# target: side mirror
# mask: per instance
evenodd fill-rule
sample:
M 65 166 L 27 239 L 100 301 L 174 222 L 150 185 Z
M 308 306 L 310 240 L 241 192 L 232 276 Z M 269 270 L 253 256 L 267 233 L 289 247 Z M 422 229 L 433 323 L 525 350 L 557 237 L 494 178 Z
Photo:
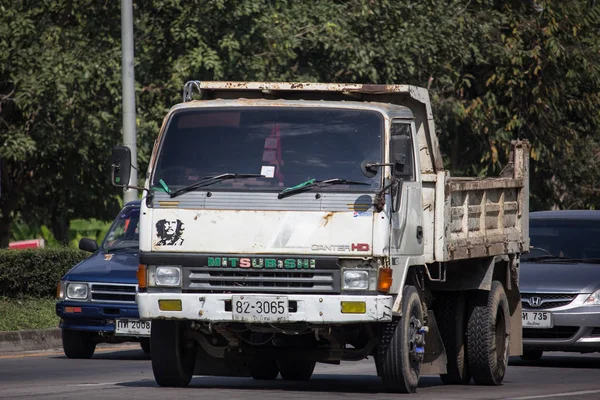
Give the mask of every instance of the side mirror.
M 391 153 L 392 151 L 393 171 L 395 177 L 413 178 L 412 151 L 412 140 L 410 136 L 406 135 L 400 135 L 394 136 L 390 139 Z
M 79 243 L 79 249 L 85 251 L 93 253 L 94 252 L 98 249 L 98 244 L 93 240 L 89 238 L 82 238 Z
M 128 185 L 131 172 L 131 151 L 129 147 L 125 146 L 115 146 L 113 149 L 111 159 L 111 180 L 113 185 L 119 187 L 124 187 Z
M 376 176 L 378 172 L 378 167 L 381 165 L 377 163 L 378 162 L 368 160 L 364 160 L 361 164 L 360 168 L 363 175 L 368 178 L 372 178 Z

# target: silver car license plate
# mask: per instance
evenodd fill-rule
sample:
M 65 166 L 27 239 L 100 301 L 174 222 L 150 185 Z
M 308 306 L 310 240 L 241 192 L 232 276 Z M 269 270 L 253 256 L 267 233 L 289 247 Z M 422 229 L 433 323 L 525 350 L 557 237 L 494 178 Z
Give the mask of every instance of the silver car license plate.
M 522 311 L 522 328 L 553 328 L 553 320 L 551 312 L 539 311 Z

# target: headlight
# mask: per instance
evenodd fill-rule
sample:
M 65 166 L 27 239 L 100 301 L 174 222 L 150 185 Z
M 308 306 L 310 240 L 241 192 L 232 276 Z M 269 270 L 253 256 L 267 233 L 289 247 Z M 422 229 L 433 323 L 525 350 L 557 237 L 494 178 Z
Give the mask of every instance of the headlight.
M 155 272 L 155 282 L 156 286 L 181 286 L 181 271 L 180 267 L 174 266 L 157 266 Z
M 597 290 L 588 297 L 583 303 L 583 305 L 600 305 L 600 290 Z
M 88 295 L 88 288 L 87 284 L 81 283 L 67 283 L 66 290 L 66 298 L 71 299 L 79 300 L 83 300 L 87 299 Z
M 369 272 L 364 270 L 345 270 L 343 274 L 343 290 L 367 290 L 369 287 Z

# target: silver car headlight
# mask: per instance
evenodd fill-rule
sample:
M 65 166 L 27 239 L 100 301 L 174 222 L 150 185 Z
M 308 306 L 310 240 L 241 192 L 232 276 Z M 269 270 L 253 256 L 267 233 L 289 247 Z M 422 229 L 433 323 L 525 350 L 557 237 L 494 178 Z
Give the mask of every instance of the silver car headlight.
M 181 286 L 181 268 L 177 266 L 157 266 L 154 273 L 154 282 L 156 286 L 161 286 L 176 287 Z
M 343 275 L 342 284 L 343 290 L 365 290 L 369 289 L 369 285 L 370 281 L 369 276 L 369 271 L 365 270 L 353 270 L 344 270 Z
M 84 283 L 66 283 L 66 298 L 74 300 L 86 300 L 88 296 L 88 285 Z
M 583 305 L 600 305 L 600 290 L 597 290 L 588 297 L 583 303 Z

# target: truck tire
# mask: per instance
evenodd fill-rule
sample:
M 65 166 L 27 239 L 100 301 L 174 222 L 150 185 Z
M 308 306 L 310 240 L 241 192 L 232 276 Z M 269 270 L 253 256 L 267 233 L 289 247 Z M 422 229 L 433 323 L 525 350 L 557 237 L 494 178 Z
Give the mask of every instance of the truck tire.
M 522 355 L 519 357 L 523 360 L 528 361 L 536 361 L 540 360 L 543 354 L 543 350 L 524 350 Z
M 444 384 L 469 384 L 471 377 L 466 356 L 466 342 L 465 338 L 467 321 L 466 320 L 466 306 L 464 293 L 460 292 L 437 293 L 434 307 L 434 311 L 437 324 L 445 349 L 447 357 L 447 373 L 439 375 Z
M 186 326 L 184 322 L 169 320 L 153 320 L 151 328 L 150 347 L 153 373 L 157 384 L 161 386 L 176 387 L 183 387 L 188 385 L 192 377 L 195 365 L 197 349 L 194 342 L 190 340 L 186 340 L 184 336 Z
M 305 381 L 311 378 L 315 368 L 316 362 L 312 361 L 296 360 L 279 360 L 278 363 L 280 373 L 283 380 L 301 381 Z
M 94 340 L 94 333 L 90 332 L 64 329 L 62 331 L 62 343 L 64 352 L 67 358 L 76 359 L 88 359 L 92 357 L 95 351 L 96 343 Z
M 502 284 L 498 281 L 493 281 L 490 292 L 478 290 L 473 292 L 470 296 L 470 309 L 467 328 L 467 357 L 470 371 L 476 384 L 481 385 L 500 385 L 503 380 L 508 363 L 510 322 L 509 305 L 507 297 Z
M 251 370 L 251 377 L 256 380 L 272 380 L 276 379 L 279 374 L 279 367 L 276 360 L 272 359 L 263 359 L 259 360 L 255 360 L 252 365 Z
M 424 334 L 419 331 L 423 323 L 423 312 L 420 297 L 417 290 L 414 286 L 406 286 L 403 291 L 402 304 L 402 317 L 399 321 L 386 324 L 379 346 L 379 354 L 377 358 L 379 365 L 378 369 L 384 386 L 388 391 L 402 393 L 415 393 L 418 385 L 423 357 L 422 349 L 424 344 Z
M 147 354 L 151 353 L 150 352 L 150 339 L 148 338 L 141 338 L 139 343 L 142 350 Z

